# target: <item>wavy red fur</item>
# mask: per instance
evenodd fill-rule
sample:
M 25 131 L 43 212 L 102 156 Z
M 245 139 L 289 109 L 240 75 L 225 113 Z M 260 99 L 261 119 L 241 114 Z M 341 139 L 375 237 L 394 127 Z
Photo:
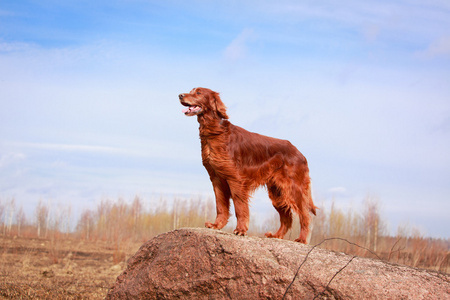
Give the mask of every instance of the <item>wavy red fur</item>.
M 208 172 L 213 185 L 216 201 L 217 218 L 213 224 L 208 222 L 204 225 L 209 228 L 220 229 L 227 224 L 229 217 L 230 199 L 233 199 L 237 221 L 237 226 L 233 233 L 245 236 L 249 225 L 249 197 L 260 186 L 266 186 L 273 205 L 280 215 L 280 227 L 274 235 L 270 232 L 264 234 L 268 237 L 283 238 L 292 225 L 292 211 L 299 215 L 301 231 L 297 242 L 306 243 L 311 219 L 310 213 L 316 214 L 316 208 L 312 199 L 308 164 L 306 158 L 289 141 L 274 138 L 250 132 L 229 122 L 225 106 L 221 100 L 218 93 L 206 88 L 195 88 L 189 93 L 179 94 L 180 103 L 188 108 L 184 110 L 186 115 L 191 116 L 196 115 L 200 125 L 199 129 L 201 142 L 203 164 Z

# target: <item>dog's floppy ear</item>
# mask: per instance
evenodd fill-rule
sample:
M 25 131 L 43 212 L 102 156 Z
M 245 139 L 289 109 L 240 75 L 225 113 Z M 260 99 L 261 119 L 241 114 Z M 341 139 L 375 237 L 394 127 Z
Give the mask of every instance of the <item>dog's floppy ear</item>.
M 216 111 L 219 116 L 220 117 L 224 119 L 228 119 L 228 116 L 226 112 L 226 107 L 219 97 L 219 93 L 215 92 L 213 94 L 214 102 L 216 107 Z

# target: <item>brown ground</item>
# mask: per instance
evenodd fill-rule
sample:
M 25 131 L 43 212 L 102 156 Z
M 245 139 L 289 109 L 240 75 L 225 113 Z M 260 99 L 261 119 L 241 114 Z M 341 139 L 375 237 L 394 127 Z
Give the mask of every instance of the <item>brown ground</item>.
M 141 243 L 121 245 L 122 251 L 117 251 L 115 246 L 105 242 L 86 242 L 74 240 L 57 240 L 26 238 L 17 238 L 0 236 L 0 298 L 27 299 L 104 299 L 109 289 L 114 283 L 116 278 L 126 267 L 125 261 L 138 250 Z

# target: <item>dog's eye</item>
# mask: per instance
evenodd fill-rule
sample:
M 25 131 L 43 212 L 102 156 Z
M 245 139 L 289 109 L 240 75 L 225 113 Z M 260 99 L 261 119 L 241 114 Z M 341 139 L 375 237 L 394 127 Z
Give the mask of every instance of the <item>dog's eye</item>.
M 195 93 L 198 95 L 202 94 L 198 91 Z

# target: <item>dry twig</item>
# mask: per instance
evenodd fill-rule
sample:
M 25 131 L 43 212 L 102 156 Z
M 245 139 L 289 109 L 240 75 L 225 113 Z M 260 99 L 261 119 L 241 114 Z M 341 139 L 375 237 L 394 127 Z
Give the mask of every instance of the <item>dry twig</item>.
M 343 238 L 328 238 L 323 240 L 319 243 L 315 245 L 309 250 L 304 259 L 298 268 L 291 282 L 286 289 L 286 290 L 282 298 L 284 300 L 286 296 L 288 291 L 294 282 L 302 266 L 303 266 L 307 259 L 309 255 L 315 248 L 319 246 L 323 243 L 330 240 L 341 240 L 358 247 L 364 249 L 372 254 L 381 260 L 381 258 L 375 253 L 369 249 L 352 242 L 349 241 Z M 325 292 L 325 291 L 328 287 L 334 278 L 344 269 L 345 269 L 356 256 L 353 256 L 346 265 L 336 272 L 327 284 L 323 290 L 323 291 L 316 295 L 313 299 L 315 299 L 320 295 Z

